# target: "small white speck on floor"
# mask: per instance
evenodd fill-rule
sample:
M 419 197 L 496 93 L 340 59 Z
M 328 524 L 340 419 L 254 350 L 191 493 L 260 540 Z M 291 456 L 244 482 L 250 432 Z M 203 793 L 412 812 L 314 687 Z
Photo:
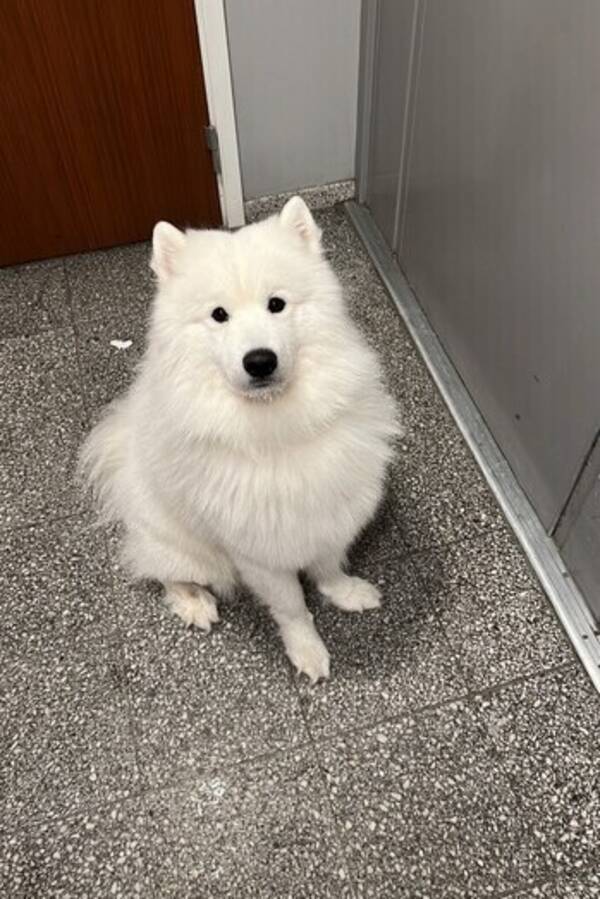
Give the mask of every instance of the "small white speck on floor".
M 130 339 L 123 340 L 119 339 L 114 339 L 110 341 L 110 345 L 120 350 L 129 349 L 132 345 L 133 341 Z

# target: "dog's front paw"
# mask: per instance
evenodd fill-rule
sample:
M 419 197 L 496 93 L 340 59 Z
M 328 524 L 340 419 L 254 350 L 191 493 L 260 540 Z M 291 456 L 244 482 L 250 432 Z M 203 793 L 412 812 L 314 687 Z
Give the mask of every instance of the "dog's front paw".
M 378 589 L 362 578 L 343 575 L 334 582 L 322 587 L 321 592 L 337 607 L 347 612 L 362 612 L 367 610 L 379 608 L 381 604 L 381 595 Z
M 195 626 L 207 632 L 211 630 L 212 624 L 218 622 L 219 618 L 215 600 L 213 596 L 202 588 L 188 589 L 174 588 L 167 591 L 165 601 L 171 612 L 181 618 L 187 626 Z
M 289 659 L 298 671 L 306 675 L 314 683 L 329 677 L 330 667 L 330 657 L 327 649 L 312 623 L 303 622 L 290 625 L 281 633 Z

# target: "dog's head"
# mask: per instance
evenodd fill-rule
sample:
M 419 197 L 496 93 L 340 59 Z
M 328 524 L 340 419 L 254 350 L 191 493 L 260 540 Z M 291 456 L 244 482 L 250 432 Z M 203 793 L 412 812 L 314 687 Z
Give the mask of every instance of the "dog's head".
M 302 199 L 296 196 L 287 202 L 280 214 L 236 231 L 181 231 L 162 221 L 154 228 L 152 266 L 159 283 L 153 329 L 158 340 L 169 341 L 171 353 L 179 354 L 182 367 L 181 378 L 198 378 L 247 402 L 273 401 L 288 390 L 314 360 L 307 358 L 342 307 L 340 286 L 322 254 L 320 230 Z

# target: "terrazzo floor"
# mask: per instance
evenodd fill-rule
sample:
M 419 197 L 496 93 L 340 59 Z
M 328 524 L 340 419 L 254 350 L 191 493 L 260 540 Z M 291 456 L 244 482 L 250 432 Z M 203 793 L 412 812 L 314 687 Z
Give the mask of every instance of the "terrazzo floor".
M 1 563 L 0 896 L 5 897 L 359 897 L 498 897 L 578 899 L 600 896 L 600 703 L 509 530 L 340 206 L 317 212 L 326 245 L 358 322 L 384 359 L 389 382 L 404 409 L 407 432 L 392 470 L 386 504 L 352 553 L 352 569 L 383 587 L 384 609 L 353 618 L 311 600 L 320 631 L 332 653 L 332 680 L 312 687 L 292 674 L 269 619 L 244 596 L 222 607 L 222 624 L 209 636 L 186 630 L 163 609 L 157 588 L 128 585 L 119 569 L 112 536 L 91 527 L 91 513 L 71 483 L 77 446 L 102 405 L 127 384 L 144 343 L 144 322 L 152 292 L 146 244 L 0 271 L 1 464 L 0 469 Z M 133 341 L 127 350 L 110 345 L 114 339 Z

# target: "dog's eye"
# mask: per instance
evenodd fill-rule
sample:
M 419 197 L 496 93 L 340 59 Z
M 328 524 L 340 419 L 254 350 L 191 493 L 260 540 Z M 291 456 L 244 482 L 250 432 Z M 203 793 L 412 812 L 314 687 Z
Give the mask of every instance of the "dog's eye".
M 229 317 L 228 313 L 226 311 L 223 307 L 218 307 L 213 310 L 211 314 L 213 319 L 219 323 L 223 323 L 227 321 Z
M 269 299 L 268 304 L 268 308 L 271 313 L 278 313 L 284 310 L 286 304 L 284 300 L 279 297 L 275 296 Z

